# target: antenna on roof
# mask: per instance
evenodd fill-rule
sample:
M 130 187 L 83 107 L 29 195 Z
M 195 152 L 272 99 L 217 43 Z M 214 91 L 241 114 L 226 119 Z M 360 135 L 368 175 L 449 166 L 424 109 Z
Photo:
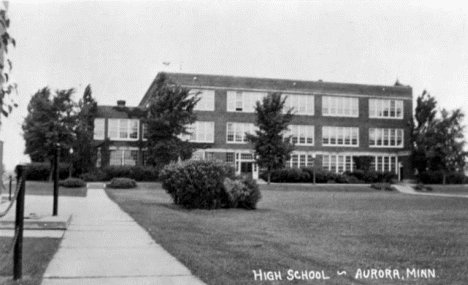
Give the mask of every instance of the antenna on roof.
M 400 83 L 398 78 L 397 76 L 396 83 L 395 81 L 394 86 L 402 86 L 404 85 Z

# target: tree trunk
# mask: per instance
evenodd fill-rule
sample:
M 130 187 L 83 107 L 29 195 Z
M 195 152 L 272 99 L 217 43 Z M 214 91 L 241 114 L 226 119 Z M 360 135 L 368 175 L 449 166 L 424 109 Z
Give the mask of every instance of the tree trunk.
M 443 175 L 443 185 L 446 185 L 446 174 L 444 170 Z
M 268 171 L 267 178 L 267 184 L 269 185 L 271 181 L 271 171 Z

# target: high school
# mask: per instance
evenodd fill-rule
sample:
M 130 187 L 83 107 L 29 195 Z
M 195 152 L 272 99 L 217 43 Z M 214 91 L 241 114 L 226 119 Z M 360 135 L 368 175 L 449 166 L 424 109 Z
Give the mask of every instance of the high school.
M 410 127 L 409 123 L 412 119 L 412 87 L 396 84 L 392 86 L 383 86 L 315 81 L 308 81 L 176 73 L 166 73 L 167 77 L 178 85 L 189 88 L 193 93 L 199 93 L 201 98 L 195 109 L 197 120 L 190 128 L 192 134 L 185 138 L 201 147 L 194 154 L 193 159 L 218 159 L 234 164 L 237 173 L 251 173 L 254 178 L 258 178 L 258 168 L 254 161 L 254 154 L 245 137 L 245 133 L 254 131 L 255 114 L 254 109 L 255 102 L 272 92 L 280 92 L 287 97 L 287 108 L 292 108 L 295 115 L 290 125 L 290 134 L 296 147 L 286 167 L 297 167 L 314 166 L 338 173 L 354 169 L 353 156 L 370 156 L 374 157 L 371 167 L 378 171 L 394 171 L 401 179 L 412 177 L 413 171 L 410 162 Z M 154 80 L 137 107 L 127 108 L 124 101 L 118 101 L 118 106 L 100 106 L 96 120 L 94 138 L 98 146 L 106 137 L 112 142 L 109 148 L 110 156 L 107 163 L 111 165 L 126 165 L 145 164 L 145 128 L 136 117 L 132 116 L 132 110 L 145 110 L 156 87 Z

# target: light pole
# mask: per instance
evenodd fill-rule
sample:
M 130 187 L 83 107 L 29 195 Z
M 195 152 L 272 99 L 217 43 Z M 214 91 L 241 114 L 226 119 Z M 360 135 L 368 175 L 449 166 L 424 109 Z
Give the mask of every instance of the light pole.
M 315 170 L 316 154 L 314 153 L 312 154 L 313 168 L 313 183 L 315 186 L 316 182 L 316 177 Z
M 73 164 L 73 152 L 74 152 L 73 148 L 70 148 L 69 152 L 70 156 L 69 167 L 69 178 L 73 177 L 72 176 Z
M 60 149 L 60 145 L 58 142 L 55 146 L 55 153 L 54 166 L 54 170 L 53 195 L 53 216 L 57 216 L 58 214 L 58 203 L 59 187 L 58 183 L 59 177 L 59 163 Z

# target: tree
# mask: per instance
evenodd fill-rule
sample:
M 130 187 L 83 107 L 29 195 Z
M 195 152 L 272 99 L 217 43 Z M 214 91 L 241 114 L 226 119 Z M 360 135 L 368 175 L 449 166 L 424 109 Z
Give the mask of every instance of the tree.
M 181 140 L 181 136 L 190 134 L 187 127 L 196 121 L 196 116 L 193 112 L 195 106 L 199 100 L 198 95 L 191 95 L 189 89 L 181 87 L 170 81 L 164 73 L 161 73 L 156 80 L 156 89 L 150 100 L 147 117 L 143 122 L 147 124 L 147 128 L 148 134 L 147 138 L 148 158 L 148 163 L 157 166 L 165 165 L 173 161 L 189 159 L 193 152 L 193 146 L 188 142 Z
M 79 111 L 77 115 L 76 128 L 76 139 L 73 147 L 74 151 L 72 157 L 74 170 L 75 169 L 79 174 L 89 172 L 94 168 L 96 155 L 96 149 L 93 145 L 94 120 L 97 113 L 97 103 L 92 96 L 92 91 L 90 85 L 88 85 L 83 93 L 83 97 L 79 100 L 78 105 Z
M 23 134 L 26 144 L 25 154 L 29 154 L 33 162 L 49 162 L 52 168 L 52 160 L 57 146 L 60 147 L 61 156 L 67 158 L 69 154 L 69 150 L 73 145 L 75 140 L 76 106 L 71 97 L 74 91 L 73 89 L 63 90 L 57 90 L 56 95 L 51 97 L 50 89 L 46 87 L 40 90 L 33 95 L 28 106 L 28 114 L 24 121 L 22 126 Z
M 266 96 L 261 102 L 256 102 L 255 110 L 256 118 L 255 124 L 259 129 L 253 134 L 246 134 L 247 140 L 252 144 L 257 156 L 256 161 L 260 168 L 266 168 L 268 180 L 268 185 L 271 180 L 271 173 L 273 170 L 283 168 L 287 160 L 290 160 L 290 155 L 294 147 L 290 142 L 290 138 L 284 138 L 284 134 L 288 131 L 288 126 L 293 117 L 292 110 L 283 111 L 286 99 L 282 97 L 280 93 L 273 93 Z
M 465 145 L 462 122 L 464 115 L 462 111 L 458 109 L 451 112 L 451 113 L 444 109 L 440 112 L 440 116 L 438 116 L 436 100 L 425 91 L 417 99 L 417 105 L 415 111 L 414 120 L 412 123 L 412 135 L 413 151 L 412 155 L 413 165 L 417 168 L 419 173 L 421 173 L 427 170 L 442 171 L 444 183 L 447 172 L 456 171 L 462 171 L 464 167 L 467 154 L 463 149 Z
M 1 115 L 7 117 L 12 112 L 13 108 L 18 106 L 10 96 L 16 89 L 17 85 L 15 83 L 11 83 L 9 79 L 9 74 L 12 68 L 12 64 L 11 60 L 7 58 L 5 59 L 6 55 L 8 52 L 8 47 L 11 45 L 16 46 L 16 42 L 14 38 L 10 36 L 8 31 L 10 24 L 10 20 L 7 15 L 8 1 L 2 1 L 0 9 L 0 86 L 0 109 Z M 7 65 L 5 66 L 5 60 Z

